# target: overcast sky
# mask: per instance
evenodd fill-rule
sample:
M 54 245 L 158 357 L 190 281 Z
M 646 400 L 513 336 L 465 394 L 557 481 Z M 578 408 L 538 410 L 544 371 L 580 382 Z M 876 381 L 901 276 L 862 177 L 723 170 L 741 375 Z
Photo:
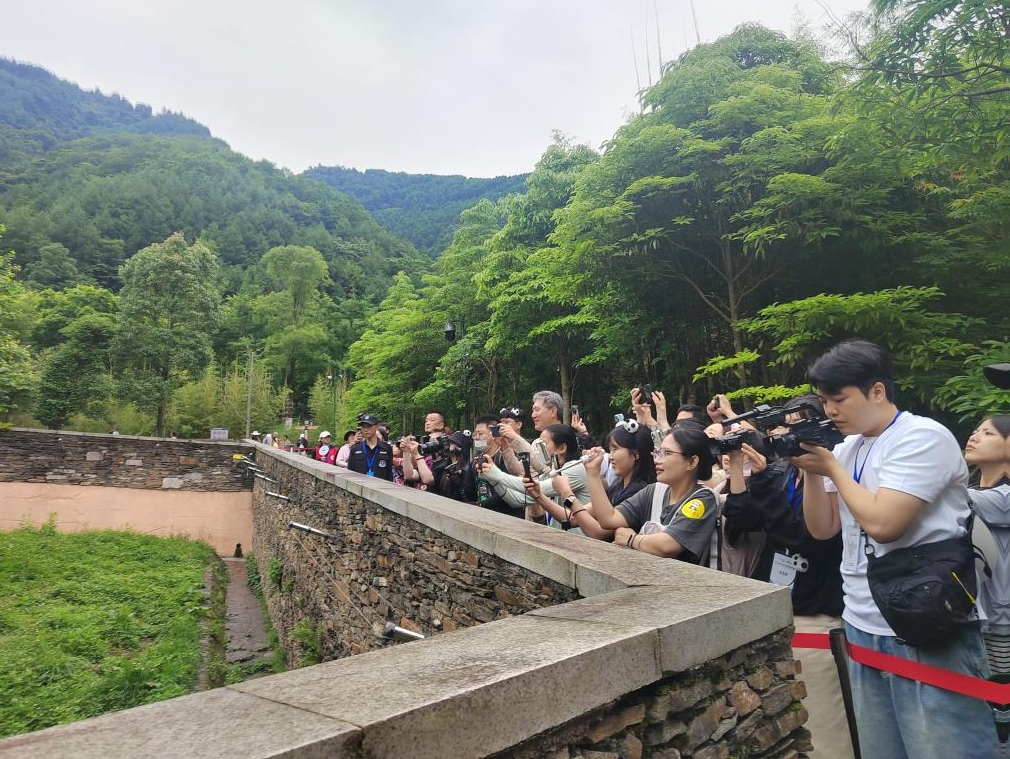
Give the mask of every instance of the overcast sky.
M 393 0 L 27 0 L 4 3 L 0 55 L 38 65 L 84 87 L 183 113 L 205 125 L 238 152 L 299 172 L 315 164 L 480 177 L 529 172 L 557 130 L 596 147 L 611 137 L 636 104 L 635 44 L 641 85 L 656 77 L 660 47 L 663 60 L 673 59 L 695 41 L 689 0 Z M 711 41 L 749 20 L 789 33 L 801 18 L 817 31 L 829 21 L 824 6 L 840 17 L 865 5 L 862 0 L 695 0 L 700 39 Z

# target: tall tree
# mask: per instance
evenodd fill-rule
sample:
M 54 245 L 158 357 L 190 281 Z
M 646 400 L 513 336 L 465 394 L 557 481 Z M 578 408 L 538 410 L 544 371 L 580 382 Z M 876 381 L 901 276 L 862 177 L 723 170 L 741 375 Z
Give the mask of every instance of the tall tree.
M 216 288 L 217 259 L 209 245 L 199 241 L 190 246 L 181 233 L 175 233 L 162 243 L 152 245 L 137 253 L 122 267 L 120 275 L 124 284 L 120 294 L 116 348 L 122 373 L 120 383 L 125 396 L 134 400 L 140 407 L 155 410 L 157 435 L 165 435 L 165 414 L 174 390 L 186 380 L 188 374 L 199 377 L 212 356 L 210 334 L 214 329 L 219 307 L 219 294 Z

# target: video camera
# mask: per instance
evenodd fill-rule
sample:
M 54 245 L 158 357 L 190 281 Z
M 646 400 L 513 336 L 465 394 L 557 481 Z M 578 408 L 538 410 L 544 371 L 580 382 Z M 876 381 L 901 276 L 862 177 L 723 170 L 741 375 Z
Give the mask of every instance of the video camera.
M 430 455 L 434 457 L 444 454 L 448 452 L 449 444 L 448 436 L 443 435 L 435 439 L 424 442 L 419 444 L 417 449 L 419 454 L 423 456 Z
M 844 436 L 831 421 L 824 416 L 815 406 L 809 403 L 801 403 L 789 408 L 761 405 L 750 411 L 722 422 L 724 427 L 750 419 L 762 431 L 788 425 L 789 431 L 781 434 L 763 436 L 755 430 L 747 429 L 727 434 L 711 440 L 709 446 L 711 453 L 716 456 L 740 449 L 744 443 L 749 444 L 768 458 L 785 458 L 802 455 L 807 452 L 798 445 L 804 442 L 831 450 L 844 440 Z M 790 424 L 785 418 L 801 415 L 801 419 Z

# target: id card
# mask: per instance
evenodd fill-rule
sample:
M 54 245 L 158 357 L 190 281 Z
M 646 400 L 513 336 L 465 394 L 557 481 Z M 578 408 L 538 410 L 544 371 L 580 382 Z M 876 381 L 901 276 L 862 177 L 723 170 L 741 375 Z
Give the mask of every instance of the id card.
M 861 548 L 861 529 L 857 522 L 849 524 L 844 524 L 842 528 L 843 546 L 843 552 L 842 565 L 843 569 L 849 572 L 855 572 L 859 563 Z
M 781 553 L 775 553 L 774 556 L 769 579 L 772 584 L 783 586 L 792 586 L 796 576 L 797 568 L 792 557 Z

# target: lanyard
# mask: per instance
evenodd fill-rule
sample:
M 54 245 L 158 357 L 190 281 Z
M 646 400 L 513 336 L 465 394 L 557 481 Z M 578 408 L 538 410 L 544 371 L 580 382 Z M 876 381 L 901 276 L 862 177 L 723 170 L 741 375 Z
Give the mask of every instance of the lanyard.
M 884 430 L 873 440 L 868 448 L 867 453 L 864 459 L 862 466 L 857 469 L 858 456 L 865 442 L 865 438 L 861 439 L 854 458 L 853 469 L 853 478 L 856 483 L 860 484 L 864 469 L 875 444 L 891 426 L 893 426 L 903 412 L 899 410 Z
M 367 443 L 363 442 L 363 452 L 365 456 L 368 476 L 374 476 L 374 463 L 380 449 L 379 448 L 378 441 L 370 457 L 366 451 L 370 448 Z
M 802 493 L 798 491 L 798 473 L 793 469 L 789 474 L 788 478 L 787 497 L 790 506 L 794 512 L 799 512 L 802 506 Z

